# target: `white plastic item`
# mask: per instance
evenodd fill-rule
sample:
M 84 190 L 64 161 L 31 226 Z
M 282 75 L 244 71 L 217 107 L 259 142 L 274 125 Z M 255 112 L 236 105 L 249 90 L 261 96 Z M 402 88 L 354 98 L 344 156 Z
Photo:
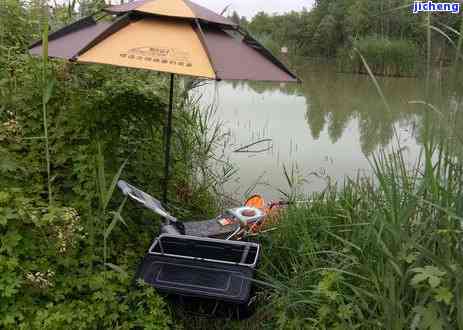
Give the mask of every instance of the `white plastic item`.
M 259 221 L 265 214 L 263 211 L 257 208 L 251 207 L 240 207 L 238 208 L 229 209 L 228 208 L 227 213 L 231 215 L 235 218 L 240 222 L 241 226 L 247 226 L 252 223 Z M 244 214 L 249 213 L 253 214 L 254 215 L 248 216 Z

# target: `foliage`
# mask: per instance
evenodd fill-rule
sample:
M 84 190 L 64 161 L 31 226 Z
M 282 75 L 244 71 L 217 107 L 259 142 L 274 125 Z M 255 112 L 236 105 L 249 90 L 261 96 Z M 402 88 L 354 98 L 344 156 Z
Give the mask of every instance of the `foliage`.
M 2 189 L 0 196 L 0 229 L 1 235 L 0 254 L 0 267 L 2 274 L 0 281 L 0 292 L 2 297 L 0 307 L 0 325 L 6 329 L 55 329 L 132 328 L 143 324 L 150 325 L 154 329 L 168 328 L 170 321 L 163 302 L 151 289 L 131 285 L 129 275 L 112 271 L 95 271 L 103 268 L 92 269 L 92 264 L 99 259 L 88 250 L 89 234 L 85 222 L 74 208 L 57 207 L 47 208 L 45 202 L 41 205 L 35 200 L 26 198 L 20 188 Z M 121 258 L 130 258 L 135 261 L 128 251 Z
M 158 73 L 96 65 L 80 65 L 55 60 L 47 62 L 27 55 L 27 46 L 39 36 L 42 7 L 34 2 L 26 3 L 14 0 L 0 2 L 0 40 L 0 329 L 128 329 L 133 328 L 166 329 L 172 326 L 170 313 L 162 299 L 150 288 L 132 283 L 137 266 L 158 230 L 158 218 L 127 203 L 123 209 L 122 197 L 115 189 L 116 179 L 122 178 L 158 196 L 162 186 L 164 113 L 168 96 L 167 77 Z M 173 149 L 173 176 L 169 193 L 170 207 L 176 207 L 176 214 L 187 219 L 214 212 L 216 204 L 210 193 L 212 172 L 205 172 L 205 177 L 199 180 L 196 175 L 212 151 L 195 142 L 208 130 L 199 117 L 188 111 L 190 106 L 184 99 L 185 91 L 179 82 L 176 87 Z M 67 4 L 50 8 L 50 25 L 55 28 L 81 17 L 85 8 L 79 7 L 80 12 Z M 50 157 L 46 156 L 42 107 L 45 99 Z M 102 1 L 87 1 L 87 8 L 101 7 Z M 53 190 L 53 201 L 48 201 L 48 182 Z M 47 174 L 46 158 L 50 160 L 50 179 Z
M 231 21 L 241 26 L 241 27 L 245 27 L 248 25 L 248 21 L 246 17 L 245 16 L 241 16 L 240 18 L 239 14 L 235 11 L 233 11 L 231 15 L 227 18 L 231 20 Z
M 376 75 L 395 76 L 412 76 L 416 75 L 417 65 L 418 50 L 416 45 L 406 40 L 399 40 L 379 39 L 376 37 L 366 37 L 362 39 L 354 41 L 353 48 L 362 54 L 368 63 L 371 69 Z M 344 71 L 367 74 L 362 61 L 357 52 L 353 51 L 347 51 L 343 49 L 338 54 L 337 59 L 340 71 Z
M 262 12 L 255 15 L 246 26 L 250 32 L 265 40 L 273 46 L 271 50 L 278 54 L 282 46 L 289 47 L 289 55 L 292 63 L 298 64 L 310 57 L 334 58 L 341 54 L 341 60 L 345 60 L 352 49 L 360 44 L 370 49 L 376 49 L 387 62 L 393 63 L 393 68 L 372 67 L 374 73 L 396 75 L 402 71 L 407 73 L 414 69 L 411 66 L 409 56 L 414 56 L 415 62 L 424 63 L 422 55 L 426 53 L 426 22 L 425 15 L 414 15 L 410 7 L 413 3 L 405 3 L 399 0 L 341 0 L 317 0 L 312 10 L 304 9 L 298 12 L 294 11 L 283 14 L 269 14 Z M 448 63 L 453 60 L 453 44 L 438 30 L 453 31 L 459 31 L 461 24 L 461 19 L 456 15 L 451 15 L 447 13 L 434 13 L 432 17 L 433 24 L 438 28 L 433 30 L 433 41 L 435 45 L 432 56 L 434 61 Z M 354 58 L 352 66 L 343 68 L 356 72 L 361 70 Z M 396 58 L 404 54 L 407 58 L 402 61 Z M 367 59 L 373 59 L 375 54 L 371 54 Z

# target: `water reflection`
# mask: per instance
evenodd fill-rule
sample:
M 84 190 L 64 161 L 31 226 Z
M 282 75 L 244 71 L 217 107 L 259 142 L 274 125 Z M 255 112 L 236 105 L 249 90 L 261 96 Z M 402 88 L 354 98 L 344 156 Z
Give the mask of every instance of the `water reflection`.
M 249 82 L 220 83 L 207 88 L 208 100 L 217 99 L 219 116 L 224 120 L 233 137 L 234 144 L 241 146 L 251 142 L 260 137 L 271 138 L 274 144 L 273 152 L 265 155 L 255 155 L 250 162 L 250 155 L 230 155 L 240 169 L 240 182 L 235 184 L 234 188 L 250 186 L 260 173 L 266 173 L 266 182 L 277 187 L 283 186 L 281 164 L 297 163 L 305 173 L 321 169 L 329 175 L 341 180 L 345 175 L 353 175 L 358 169 L 367 168 L 368 164 L 365 158 L 381 147 L 387 147 L 395 137 L 395 133 L 399 137 L 401 145 L 407 147 L 409 159 L 415 159 L 418 153 L 420 137 L 424 129 L 424 112 L 429 111 L 429 107 L 409 102 L 416 100 L 427 100 L 442 112 L 458 111 L 458 107 L 461 103 L 463 88 L 439 77 L 439 73 L 435 75 L 426 98 L 426 86 L 423 80 L 411 78 L 378 78 L 378 82 L 386 99 L 384 103 L 370 77 L 363 75 L 336 74 L 330 66 L 307 67 L 303 72 L 301 85 Z M 322 189 L 322 183 L 311 182 L 306 188 L 310 191 Z M 277 197 L 269 188 L 261 187 L 256 191 L 264 191 L 272 197 Z M 445 130 L 444 126 L 435 125 L 435 129 Z
M 423 110 L 421 106 L 407 104 L 411 100 L 423 100 L 422 87 L 415 79 L 380 79 L 381 86 L 392 111 L 388 111 L 378 94 L 375 87 L 367 76 L 356 75 L 337 74 L 329 70 L 308 73 L 304 76 L 302 85 L 287 85 L 283 87 L 275 84 L 261 83 L 248 83 L 249 87 L 257 93 L 261 94 L 266 92 L 279 91 L 287 95 L 294 95 L 303 96 L 306 100 L 307 107 L 305 116 L 312 136 L 316 141 L 326 127 L 332 143 L 336 143 L 340 139 L 351 120 L 357 119 L 359 123 L 360 140 L 363 152 L 368 155 L 380 146 L 385 146 L 389 144 L 393 136 L 393 130 L 394 124 L 403 121 L 413 124 L 418 113 Z

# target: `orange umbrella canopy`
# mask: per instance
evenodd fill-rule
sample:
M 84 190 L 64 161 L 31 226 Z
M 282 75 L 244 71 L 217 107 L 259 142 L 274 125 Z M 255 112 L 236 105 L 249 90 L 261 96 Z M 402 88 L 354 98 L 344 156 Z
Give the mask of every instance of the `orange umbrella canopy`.
M 109 7 L 103 11 L 108 15 L 98 20 L 89 16 L 50 35 L 49 40 L 49 56 L 78 62 L 107 64 L 126 67 L 152 70 L 219 80 L 251 80 L 293 82 L 297 81 L 297 77 L 292 73 L 266 49 L 238 26 L 226 18 L 187 0 L 143 0 Z M 38 55 L 42 53 L 41 41 L 31 46 L 30 53 Z

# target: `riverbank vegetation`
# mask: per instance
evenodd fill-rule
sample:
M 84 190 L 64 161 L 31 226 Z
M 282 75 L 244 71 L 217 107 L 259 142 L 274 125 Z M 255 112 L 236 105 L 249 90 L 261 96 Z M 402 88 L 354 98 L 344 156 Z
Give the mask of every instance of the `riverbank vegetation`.
M 461 329 L 463 325 L 462 283 L 459 277 L 463 264 L 461 252 L 462 232 L 462 164 L 453 152 L 462 148 L 454 145 L 455 140 L 445 139 L 434 145 L 425 146 L 424 162 L 410 169 L 399 152 L 390 155 L 380 154 L 372 158 L 372 165 L 375 175 L 373 182 L 362 178 L 350 180 L 340 189 L 334 187 L 314 197 L 310 205 L 290 210 L 284 220 L 281 231 L 271 237 L 271 250 L 262 272 L 277 289 L 275 305 L 278 326 L 287 329 L 313 328 L 320 329 L 346 328 L 377 329 Z M 439 156 L 430 160 L 432 150 Z
M 428 15 L 424 13 L 417 15 L 412 13 L 411 6 L 413 2 L 407 3 L 397 0 L 317 0 L 311 9 L 305 9 L 299 12 L 294 11 L 284 14 L 269 14 L 261 11 L 249 21 L 241 20 L 253 34 L 267 41 L 266 45 L 279 55 L 282 47 L 288 47 L 291 62 L 296 63 L 305 62 L 309 58 L 319 57 L 339 61 L 340 67 L 343 71 L 364 72 L 358 57 L 352 54 L 354 49 L 360 49 L 367 62 L 375 64 L 371 67 L 375 74 L 400 76 L 420 73 L 427 51 L 427 40 L 426 27 Z M 462 29 L 460 16 L 449 13 L 433 13 L 430 17 L 433 28 L 432 35 L 432 59 L 434 63 L 444 65 L 453 62 L 455 45 L 450 42 L 448 36 L 453 40 Z
M 462 134 L 457 125 L 461 120 L 461 97 L 456 92 L 449 109 L 441 109 L 421 101 L 423 121 L 419 140 L 423 147 L 423 158 L 411 168 L 403 158 L 400 142 L 392 154 L 380 153 L 370 157 L 374 178 L 350 178 L 341 186 L 329 185 L 324 191 L 303 200 L 283 214 L 278 230 L 262 237 L 264 255 L 259 272 L 257 308 L 255 315 L 247 321 L 233 322 L 180 314 L 149 287 L 132 281 L 138 263 L 157 232 L 158 219 L 128 203 L 115 190 L 114 181 L 121 177 L 158 196 L 162 185 L 162 151 L 163 123 L 167 97 L 167 78 L 161 74 L 93 65 L 77 65 L 56 61 L 44 62 L 26 54 L 27 45 L 39 37 L 43 26 L 43 8 L 37 5 L 27 6 L 15 0 L 0 2 L 0 280 L 0 328 L 9 329 L 206 329 L 379 329 L 463 329 L 462 236 L 463 206 Z M 213 148 L 208 120 L 199 112 L 195 102 L 187 102 L 181 93 L 176 96 L 175 167 L 170 193 L 171 207 L 183 220 L 211 216 L 217 207 L 210 188 L 222 182 L 207 167 Z M 64 5 L 53 9 L 50 22 L 55 28 L 73 20 L 80 14 Z M 391 113 L 395 102 L 386 99 L 378 85 L 378 103 Z M 80 10 L 100 4 L 88 2 Z M 289 185 L 294 188 L 294 182 L 288 176 Z
M 133 328 L 170 329 L 173 323 L 167 306 L 153 289 L 132 281 L 138 263 L 156 234 L 158 219 L 128 203 L 121 214 L 123 199 L 115 188 L 115 180 L 121 177 L 155 194 L 160 195 L 163 173 L 163 126 L 168 97 L 168 76 L 150 72 L 95 65 L 78 65 L 55 60 L 45 61 L 27 54 L 27 45 L 40 38 L 41 30 L 48 31 L 44 8 L 37 3 L 27 4 L 14 0 L 7 0 L 0 3 L 0 176 L 0 329 L 129 329 Z M 195 105 L 185 101 L 184 93 L 190 86 L 186 80 L 185 85 L 177 87 L 174 141 L 174 176 L 171 181 L 169 198 L 173 206 L 182 206 L 175 213 L 187 218 L 194 218 L 214 212 L 215 206 L 210 190 L 214 180 L 203 166 L 210 157 L 210 135 L 206 135 L 205 127 L 210 127 Z M 51 26 L 57 28 L 80 16 L 78 12 L 69 9 L 66 5 L 49 9 Z
M 381 39 L 377 37 L 368 37 L 353 41 L 352 45 L 352 49 L 342 49 L 337 51 L 337 64 L 339 72 L 347 72 L 364 74 L 368 74 L 361 57 L 360 54 L 366 58 L 371 69 L 376 75 L 389 76 L 412 76 L 416 74 L 418 65 L 417 60 L 419 55 L 417 46 L 415 44 L 403 39 L 401 40 Z
M 361 177 L 350 179 L 341 187 L 331 186 L 321 193 L 313 196 L 309 203 L 290 208 L 282 218 L 279 229 L 264 239 L 264 255 L 259 273 L 264 289 L 259 297 L 257 313 L 249 321 L 228 326 L 222 320 L 207 328 L 260 329 L 461 329 L 463 325 L 462 281 L 460 275 L 463 269 L 462 244 L 463 196 L 462 192 L 463 166 L 454 153 L 455 141 L 444 139 L 433 145 L 429 144 L 423 162 L 410 169 L 399 151 L 388 155 L 382 153 L 371 159 L 375 176 L 372 180 Z M 207 321 L 197 321 L 196 329 L 203 329 Z M 432 149 L 438 157 L 428 158 Z

